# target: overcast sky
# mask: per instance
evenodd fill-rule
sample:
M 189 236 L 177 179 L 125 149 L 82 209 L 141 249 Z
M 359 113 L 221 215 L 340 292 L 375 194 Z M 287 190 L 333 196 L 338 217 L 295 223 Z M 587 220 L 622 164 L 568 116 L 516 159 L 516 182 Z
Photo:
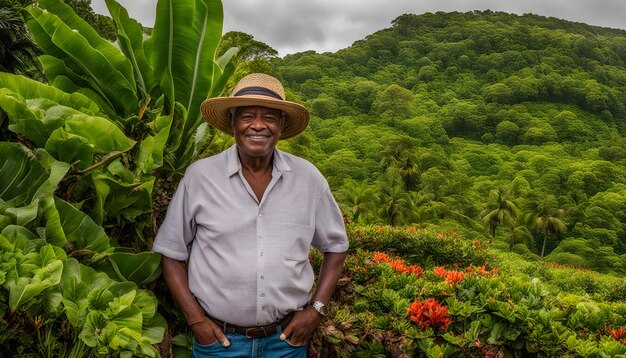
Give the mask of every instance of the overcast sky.
M 421 14 L 427 12 L 485 10 L 502 11 L 519 14 L 529 13 L 560 18 L 599 26 L 626 29 L 626 1 L 620 0 L 366 0 L 223 0 L 224 10 L 224 32 L 235 30 L 252 34 L 256 40 L 264 42 L 276 49 L 281 56 L 301 51 L 312 50 L 319 52 L 332 51 L 348 47 L 354 42 L 378 30 L 391 26 L 390 22 L 399 15 L 406 13 Z M 146 26 L 153 27 L 157 0 L 118 0 L 128 11 L 131 16 Z M 97 13 L 108 14 L 104 0 L 92 0 L 92 6 Z

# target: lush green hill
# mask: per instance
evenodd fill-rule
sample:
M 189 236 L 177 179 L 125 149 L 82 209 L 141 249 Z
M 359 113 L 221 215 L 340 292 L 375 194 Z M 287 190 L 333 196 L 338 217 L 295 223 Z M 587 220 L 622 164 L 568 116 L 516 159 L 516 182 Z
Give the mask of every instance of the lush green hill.
M 293 98 L 309 105 L 314 115 L 307 134 L 284 147 L 309 157 L 328 177 L 346 214 L 359 223 L 410 224 L 452 218 L 505 242 L 518 253 L 541 254 L 545 240 L 547 260 L 620 275 L 626 273 L 626 95 L 626 31 L 596 27 L 533 15 L 520 16 L 487 11 L 481 12 L 403 15 L 392 21 L 393 26 L 377 32 L 336 53 L 302 52 L 273 61 L 274 71 L 290 86 Z

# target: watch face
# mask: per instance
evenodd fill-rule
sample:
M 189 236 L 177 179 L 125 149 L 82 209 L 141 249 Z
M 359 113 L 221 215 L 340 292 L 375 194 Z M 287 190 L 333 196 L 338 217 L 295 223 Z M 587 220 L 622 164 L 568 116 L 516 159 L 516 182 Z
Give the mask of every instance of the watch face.
M 329 313 L 328 307 L 326 305 L 322 305 L 324 306 L 319 307 L 318 311 L 320 311 L 318 312 L 325 316 L 326 315 Z

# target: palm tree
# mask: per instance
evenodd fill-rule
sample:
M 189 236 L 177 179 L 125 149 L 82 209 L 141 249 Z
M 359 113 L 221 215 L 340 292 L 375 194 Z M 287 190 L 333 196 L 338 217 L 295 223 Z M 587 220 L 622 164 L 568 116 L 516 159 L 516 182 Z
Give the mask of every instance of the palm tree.
M 404 191 L 402 182 L 396 170 L 390 168 L 384 176 L 378 183 L 380 189 L 378 194 L 380 207 L 379 212 L 380 217 L 386 221 L 389 225 L 396 225 L 402 223 L 408 216 L 410 212 L 411 199 L 406 191 Z
M 492 238 L 495 238 L 496 230 L 498 225 L 503 224 L 509 226 L 513 226 L 515 223 L 520 211 L 517 206 L 508 196 L 508 191 L 505 187 L 490 191 L 490 199 L 486 209 L 479 215 L 482 216 L 484 224 L 487 226 Z
M 391 167 L 395 167 L 402 180 L 406 191 L 413 190 L 419 181 L 420 169 L 416 160 L 418 153 L 415 148 L 417 145 L 413 139 L 409 138 L 401 138 L 388 143 L 383 151 L 383 157 L 381 161 L 381 164 L 385 170 Z
M 337 193 L 339 204 L 345 214 L 349 217 L 352 222 L 360 222 L 365 214 L 368 212 L 373 205 L 376 198 L 375 192 L 366 179 L 360 182 L 353 179 L 346 179 Z
M 541 256 L 543 259 L 548 235 L 552 233 L 557 234 L 557 237 L 568 229 L 565 223 L 556 216 L 561 214 L 563 210 L 557 210 L 555 214 L 548 214 L 541 216 L 537 217 L 533 225 L 533 229 L 543 234 L 544 238 L 541 252 Z
M 33 41 L 19 12 L 24 7 L 35 1 L 2 1 L 0 4 L 0 71 L 24 75 L 38 79 L 43 79 L 43 75 L 38 62 L 37 57 L 42 52 Z

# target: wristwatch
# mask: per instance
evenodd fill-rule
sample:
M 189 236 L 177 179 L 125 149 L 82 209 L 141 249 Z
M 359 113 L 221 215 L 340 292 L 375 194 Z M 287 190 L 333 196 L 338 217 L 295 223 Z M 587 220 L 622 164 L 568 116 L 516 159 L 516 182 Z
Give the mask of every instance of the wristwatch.
M 328 315 L 329 311 L 328 306 L 323 303 L 319 301 L 314 301 L 310 302 L 310 304 L 320 315 L 324 316 Z

